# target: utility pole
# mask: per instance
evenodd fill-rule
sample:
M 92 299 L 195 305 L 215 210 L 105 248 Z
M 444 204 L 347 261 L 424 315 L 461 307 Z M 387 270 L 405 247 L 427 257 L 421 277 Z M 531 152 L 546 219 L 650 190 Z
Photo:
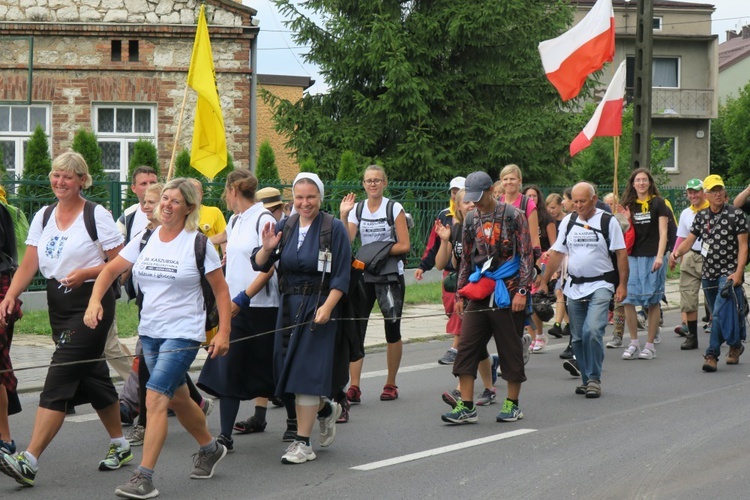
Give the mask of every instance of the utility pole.
M 650 168 L 652 103 L 653 19 L 653 0 L 637 0 L 637 11 L 634 74 L 634 100 L 632 154 L 632 169 L 643 168 Z

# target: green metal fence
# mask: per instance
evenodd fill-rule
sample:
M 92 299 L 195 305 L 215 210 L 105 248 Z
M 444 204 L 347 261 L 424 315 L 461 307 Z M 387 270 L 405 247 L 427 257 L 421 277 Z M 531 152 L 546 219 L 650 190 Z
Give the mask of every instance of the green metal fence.
M 449 195 L 446 183 L 390 182 L 384 195 L 401 203 L 407 212 L 412 215 L 415 225 L 410 232 L 411 250 L 407 258 L 407 267 L 416 267 L 424 251 L 428 235 L 438 212 L 448 206 Z M 47 179 L 41 180 L 5 180 L 3 184 L 6 190 L 9 203 L 22 209 L 26 214 L 30 222 L 35 213 L 43 206 L 55 201 Z M 130 183 L 114 181 L 96 181 L 86 194 L 90 199 L 107 207 L 116 219 L 132 201 L 126 199 Z M 361 182 L 326 181 L 325 186 L 325 197 L 323 209 L 337 215 L 341 198 L 349 192 L 355 193 L 358 200 L 364 199 L 365 195 Z M 670 201 L 677 216 L 689 203 L 685 195 L 684 186 L 666 186 L 659 189 L 662 195 Z M 204 183 L 204 204 L 221 207 L 228 219 L 229 214 L 221 198 L 224 186 L 220 183 Z M 18 194 L 22 185 L 31 185 L 46 189 L 46 194 L 29 197 L 23 197 Z M 264 186 L 272 186 L 281 190 L 285 199 L 291 199 L 291 181 L 272 184 L 263 183 Z M 566 186 L 540 186 L 545 195 L 555 192 L 562 193 Z M 43 289 L 43 283 L 41 276 L 37 276 L 30 289 Z M 730 200 L 744 187 L 727 187 Z M 602 196 L 611 190 L 611 186 L 602 185 L 597 188 Z

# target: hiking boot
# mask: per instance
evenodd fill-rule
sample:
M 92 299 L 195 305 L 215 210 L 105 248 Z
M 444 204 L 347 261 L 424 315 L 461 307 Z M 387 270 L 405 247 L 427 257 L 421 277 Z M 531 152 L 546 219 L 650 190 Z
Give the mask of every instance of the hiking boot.
M 145 427 L 140 425 L 135 425 L 125 437 L 128 441 L 131 447 L 142 446 L 144 441 L 145 435 Z
M 718 360 L 715 355 L 708 354 L 704 356 L 704 363 L 701 369 L 706 372 L 717 372 L 717 366 Z
M 208 479 L 212 477 L 216 466 L 226 455 L 228 451 L 226 447 L 217 441 L 215 452 L 206 452 L 201 450 L 197 453 L 193 455 L 194 467 L 190 475 L 190 478 L 195 479 Z
M 294 442 L 297 434 L 297 419 L 287 419 L 286 422 L 287 428 L 283 434 L 282 441 L 285 442 Z
M 335 426 L 338 419 L 341 415 L 342 408 L 338 403 L 332 402 L 327 402 L 325 403 L 331 407 L 331 414 L 326 417 L 318 417 L 320 433 L 320 446 L 325 447 L 330 446 L 334 441 L 336 434 L 336 428 Z
M 461 394 L 459 390 L 455 389 L 449 392 L 447 391 L 442 394 L 442 400 L 452 408 L 456 407 L 459 401 L 461 401 Z
M 488 406 L 491 404 L 496 402 L 496 388 L 488 389 L 486 387 L 477 400 L 476 403 L 477 406 Z
M 474 423 L 478 421 L 476 406 L 469 410 L 460 399 L 454 408 L 450 412 L 446 413 L 441 416 L 442 421 L 455 424 Z
M 452 365 L 455 361 L 457 355 L 457 351 L 451 347 L 437 362 L 442 365 Z
M 4 455 L 0 456 L 0 471 L 12 478 L 18 483 L 24 486 L 33 486 L 35 478 L 39 468 L 33 468 L 23 452 L 12 455 Z
M 136 470 L 136 471 L 128 482 L 115 488 L 115 495 L 122 498 L 139 499 L 146 499 L 153 498 L 159 495 L 159 491 L 155 488 L 151 479 L 150 479 L 140 471 Z
M 226 447 L 227 451 L 227 453 L 231 453 L 234 452 L 233 443 L 233 439 L 230 437 L 220 434 L 216 439 L 217 442 Z
M 562 328 L 560 324 L 556 322 L 552 327 L 548 329 L 547 333 L 551 336 L 555 338 L 560 338 L 563 336 L 563 332 Z
M 316 455 L 312 449 L 312 447 L 300 441 L 294 441 L 287 449 L 285 454 L 281 458 L 282 463 L 287 464 L 300 464 L 317 459 Z
M 116 470 L 134 459 L 129 444 L 126 446 L 119 446 L 115 443 L 111 443 L 106 457 L 99 464 L 99 471 Z
M 680 348 L 682 350 L 691 350 L 698 349 L 699 345 L 698 344 L 698 338 L 697 334 L 690 334 L 688 333 L 683 343 Z
M 622 337 L 617 335 L 613 335 L 612 339 L 606 344 L 606 348 L 620 348 L 622 345 L 623 340 Z
M 522 419 L 524 415 L 520 410 L 519 406 L 506 399 L 504 402 L 501 412 L 496 416 L 496 421 L 501 422 L 511 422 L 516 421 Z
M 739 358 L 744 351 L 744 347 L 741 343 L 739 347 L 731 346 L 727 355 L 726 360 L 726 365 L 737 365 L 739 362 Z
M 361 391 L 359 387 L 355 385 L 351 385 L 348 389 L 346 394 L 348 401 L 352 404 L 359 404 L 361 401 Z
M 563 368 L 571 374 L 571 376 L 578 377 L 581 375 L 577 362 L 575 358 L 563 361 Z

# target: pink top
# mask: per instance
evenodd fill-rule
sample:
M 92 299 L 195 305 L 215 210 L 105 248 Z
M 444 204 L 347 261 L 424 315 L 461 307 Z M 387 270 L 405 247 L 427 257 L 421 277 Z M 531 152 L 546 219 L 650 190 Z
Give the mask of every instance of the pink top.
M 526 214 L 527 219 L 533 211 L 537 208 L 535 201 L 529 197 L 526 209 Z M 515 207 L 520 209 L 521 201 L 523 195 L 519 195 L 513 203 L 510 203 Z M 501 195 L 500 201 L 505 202 L 505 195 Z

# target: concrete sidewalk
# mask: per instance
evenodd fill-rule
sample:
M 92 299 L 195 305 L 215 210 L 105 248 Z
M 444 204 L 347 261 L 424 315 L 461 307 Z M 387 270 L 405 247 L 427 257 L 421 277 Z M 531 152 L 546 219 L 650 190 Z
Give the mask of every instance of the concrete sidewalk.
M 16 372 L 19 392 L 29 392 L 38 391 L 42 389 L 51 357 L 54 350 L 54 345 L 50 337 L 31 335 L 16 335 L 11 350 L 11 359 L 16 370 L 41 366 L 41 368 L 27 369 Z M 405 343 L 445 337 L 446 319 L 442 304 L 425 304 L 407 307 L 404 311 L 402 322 L 402 338 Z M 382 317 L 379 313 L 374 313 L 368 324 L 365 345 L 367 352 L 386 346 Z M 667 281 L 666 292 L 668 303 L 664 310 L 679 308 L 679 281 L 675 279 Z M 201 348 L 190 370 L 199 371 L 207 355 L 206 351 Z M 135 352 L 136 337 L 121 339 L 131 352 Z M 115 372 L 111 370 L 113 378 L 119 378 Z

